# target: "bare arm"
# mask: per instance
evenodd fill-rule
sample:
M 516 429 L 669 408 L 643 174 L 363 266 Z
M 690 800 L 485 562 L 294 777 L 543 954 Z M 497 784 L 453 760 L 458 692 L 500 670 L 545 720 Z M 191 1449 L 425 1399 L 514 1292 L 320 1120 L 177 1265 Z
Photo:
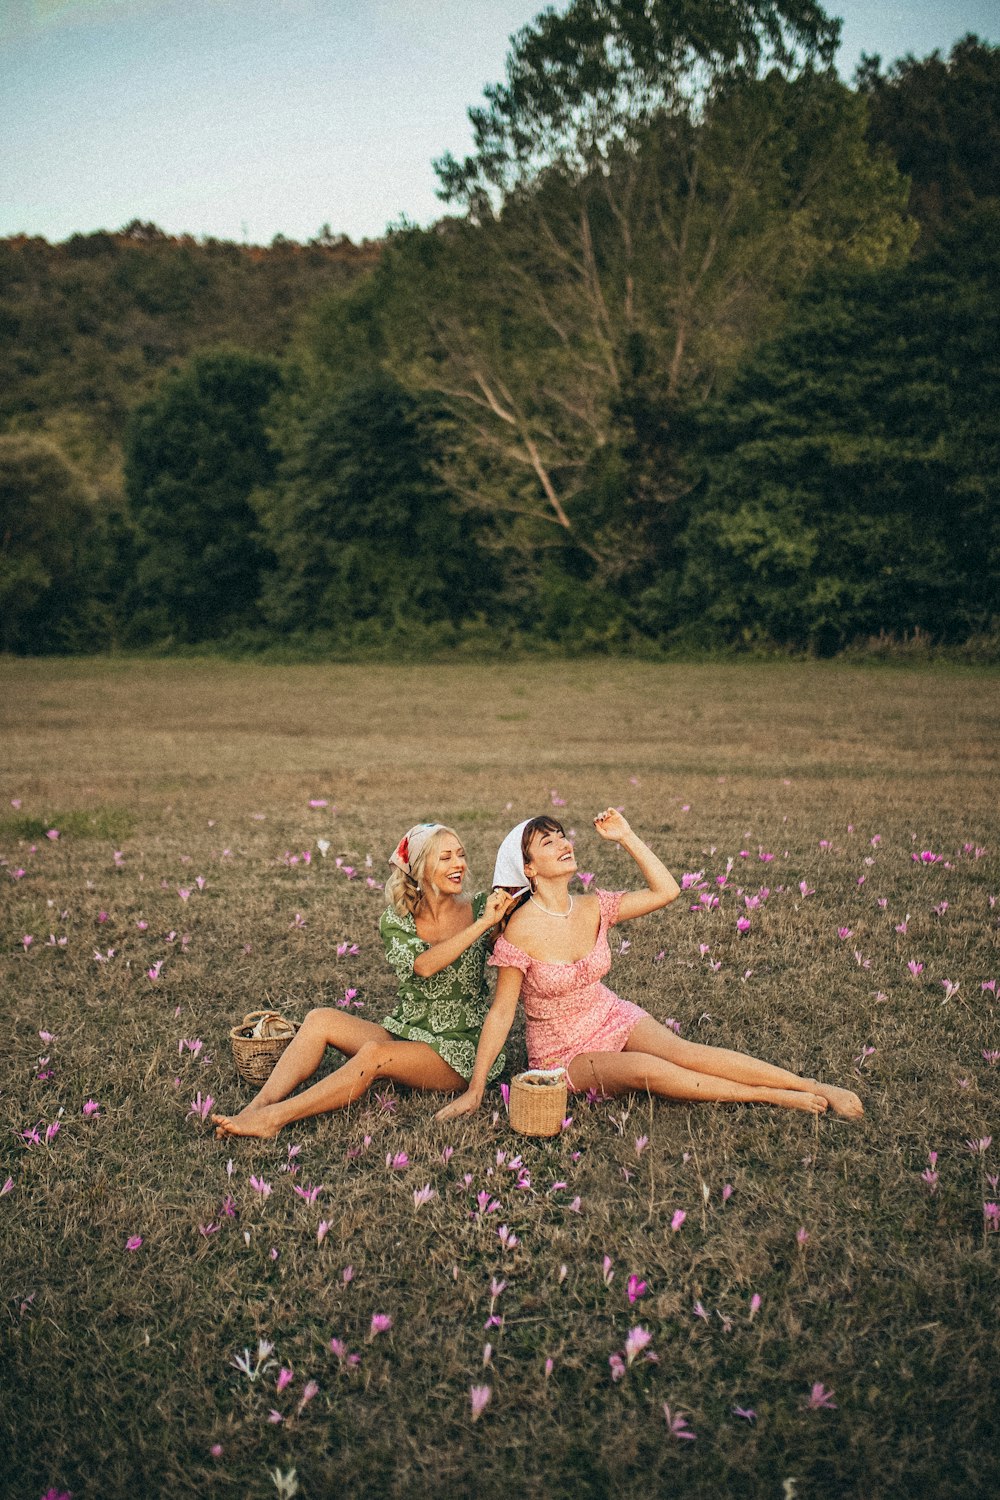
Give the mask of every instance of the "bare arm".
M 595 827 L 601 837 L 619 844 L 635 861 L 647 885 L 647 889 L 627 892 L 623 895 L 619 909 L 618 922 L 640 916 L 670 904 L 680 893 L 680 887 L 660 859 L 632 830 L 624 816 L 615 809 L 609 808 L 595 818 Z
M 498 924 L 510 912 L 515 899 L 502 890 L 494 890 L 489 896 L 482 916 L 453 936 L 434 944 L 417 955 L 413 965 L 414 974 L 422 978 L 427 978 L 441 971 L 461 956 L 472 944 Z
M 515 968 L 502 968 L 499 972 L 495 996 L 483 1026 L 478 1045 L 474 1067 L 466 1092 L 452 1100 L 436 1113 L 437 1120 L 447 1120 L 474 1113 L 481 1103 L 489 1071 L 506 1041 L 513 1023 L 523 978 L 521 971 Z

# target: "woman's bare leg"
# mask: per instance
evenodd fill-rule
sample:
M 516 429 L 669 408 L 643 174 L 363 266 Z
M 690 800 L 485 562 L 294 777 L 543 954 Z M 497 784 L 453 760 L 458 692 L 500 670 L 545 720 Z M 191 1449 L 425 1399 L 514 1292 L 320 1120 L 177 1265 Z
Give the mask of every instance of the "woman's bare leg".
M 366 1043 L 389 1040 L 389 1034 L 383 1027 L 333 1008 L 315 1008 L 307 1014 L 294 1038 L 285 1049 L 268 1078 L 253 1099 L 235 1116 L 212 1116 L 218 1123 L 240 1120 L 262 1107 L 286 1098 L 298 1085 L 314 1074 L 321 1062 L 329 1045 L 351 1058 Z
M 718 1075 L 700 1073 L 651 1054 L 630 1050 L 619 1053 L 583 1053 L 574 1058 L 568 1070 L 574 1089 L 594 1088 L 607 1096 L 643 1090 L 663 1097 L 693 1102 L 732 1102 L 763 1103 L 819 1114 L 827 1109 L 827 1101 L 820 1094 L 802 1089 L 748 1084 Z
M 784 1069 L 739 1052 L 686 1041 L 649 1016 L 635 1024 L 624 1050 L 651 1054 L 695 1072 L 755 1086 L 811 1093 L 821 1095 L 837 1114 L 845 1118 L 859 1118 L 863 1113 L 862 1101 L 851 1091 L 820 1083 L 813 1079 L 804 1079 Z
M 465 1087 L 465 1080 L 426 1043 L 401 1041 L 384 1032 L 382 1038 L 365 1042 L 343 1066 L 300 1093 L 271 1102 L 257 1103 L 255 1108 L 232 1118 L 212 1115 L 219 1136 L 237 1135 L 270 1138 L 287 1124 L 319 1114 L 343 1108 L 363 1096 L 375 1081 L 381 1078 L 401 1083 L 411 1088 L 444 1092 L 457 1092 Z

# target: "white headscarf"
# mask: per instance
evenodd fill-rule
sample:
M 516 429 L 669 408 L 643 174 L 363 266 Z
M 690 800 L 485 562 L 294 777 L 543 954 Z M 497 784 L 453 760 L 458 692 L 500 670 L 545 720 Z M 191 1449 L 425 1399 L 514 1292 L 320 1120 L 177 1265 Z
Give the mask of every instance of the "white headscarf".
M 503 840 L 498 850 L 492 883 L 494 887 L 501 886 L 513 890 L 519 895 L 530 888 L 525 872 L 521 844 L 524 829 L 532 819 L 526 819 L 513 828 Z
M 432 822 L 415 825 L 403 837 L 390 857 L 388 861 L 408 875 L 412 874 L 413 866 L 417 863 L 429 840 L 444 829 L 446 825 Z

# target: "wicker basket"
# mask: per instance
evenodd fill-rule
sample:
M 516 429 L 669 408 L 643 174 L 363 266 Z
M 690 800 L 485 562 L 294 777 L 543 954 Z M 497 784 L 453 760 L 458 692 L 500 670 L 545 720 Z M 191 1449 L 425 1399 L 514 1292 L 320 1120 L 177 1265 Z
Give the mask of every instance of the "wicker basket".
M 525 1135 L 543 1137 L 556 1135 L 559 1131 L 566 1113 L 568 1093 L 565 1069 L 530 1070 L 515 1077 L 510 1085 L 509 1106 L 509 1121 L 512 1130 Z
M 267 1080 L 279 1058 L 298 1030 L 298 1023 L 289 1020 L 270 1010 L 248 1013 L 240 1024 L 232 1028 L 230 1034 L 233 1053 L 238 1074 L 246 1082 L 260 1086 Z

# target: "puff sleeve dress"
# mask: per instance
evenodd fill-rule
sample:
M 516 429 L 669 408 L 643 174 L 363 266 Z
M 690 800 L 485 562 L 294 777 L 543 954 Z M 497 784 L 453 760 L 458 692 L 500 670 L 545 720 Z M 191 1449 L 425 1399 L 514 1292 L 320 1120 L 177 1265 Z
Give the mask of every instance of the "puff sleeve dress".
M 472 1074 L 480 1033 L 490 1005 L 485 971 L 489 945 L 489 933 L 482 935 L 454 962 L 430 977 L 416 976 L 413 965 L 418 955 L 432 946 L 418 936 L 414 919 L 409 913 L 401 918 L 391 906 L 381 916 L 379 928 L 387 959 L 399 981 L 396 1007 L 380 1023 L 387 1031 L 405 1040 L 424 1042 L 431 1047 L 467 1082 Z M 489 893 L 481 892 L 472 898 L 473 920 L 478 920 L 484 912 Z M 489 1071 L 488 1081 L 492 1082 L 502 1073 L 506 1058 L 502 1051 Z
M 574 962 L 544 962 L 528 955 L 500 935 L 488 960 L 489 966 L 518 968 L 523 974 L 521 997 L 525 1008 L 527 1049 L 531 1068 L 567 1067 L 582 1052 L 622 1052 L 633 1027 L 648 1014 L 641 1007 L 621 999 L 600 982 L 612 963 L 607 931 L 616 921 L 624 892 L 597 891 L 601 918 L 596 942 L 588 954 Z

